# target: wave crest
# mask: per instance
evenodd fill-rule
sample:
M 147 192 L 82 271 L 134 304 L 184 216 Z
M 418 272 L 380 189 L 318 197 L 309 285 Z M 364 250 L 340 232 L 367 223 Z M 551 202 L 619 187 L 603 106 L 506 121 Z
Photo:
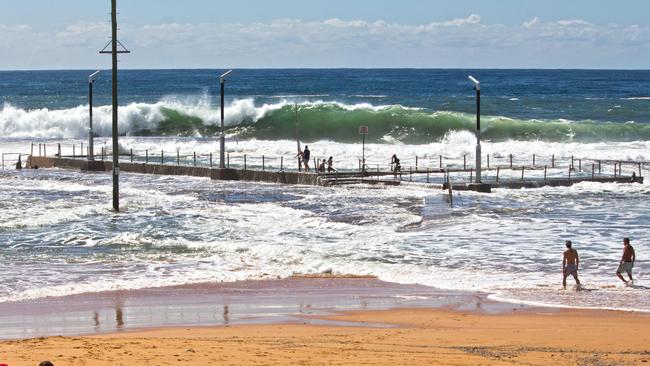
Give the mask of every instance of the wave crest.
M 369 127 L 367 141 L 381 143 L 428 143 L 443 140 L 453 132 L 464 131 L 473 132 L 475 124 L 475 115 L 458 112 L 444 111 L 431 112 L 420 108 L 410 108 L 399 105 L 348 104 L 337 102 L 316 101 L 298 104 L 298 132 L 302 141 L 328 140 L 343 142 L 359 142 L 358 127 L 364 125 Z M 526 141 L 572 141 L 585 142 L 650 140 L 650 126 L 646 124 L 584 121 L 517 119 L 500 116 L 482 116 L 482 134 L 485 139 L 495 141 L 515 140 Z M 213 135 L 219 131 L 220 110 L 211 104 L 206 96 L 198 100 L 188 102 L 170 98 L 152 104 L 132 103 L 119 108 L 119 132 L 123 135 Z M 0 132 L 3 136 L 27 138 L 86 138 L 88 131 L 88 105 L 62 110 L 39 109 L 35 110 L 23 110 L 6 103 L 0 111 Z M 294 104 L 286 100 L 257 106 L 252 98 L 234 100 L 225 110 L 225 123 L 230 133 L 241 137 L 271 140 L 296 138 L 296 116 Z M 112 106 L 99 106 L 94 109 L 94 133 L 99 136 L 111 136 Z

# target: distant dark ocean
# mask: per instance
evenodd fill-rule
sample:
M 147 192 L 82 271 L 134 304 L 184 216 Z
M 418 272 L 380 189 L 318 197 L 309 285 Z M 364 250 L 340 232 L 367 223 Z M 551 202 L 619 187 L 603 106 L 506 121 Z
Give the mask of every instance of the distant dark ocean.
M 356 141 L 358 125 L 369 125 L 369 140 L 379 142 L 427 143 L 440 140 L 451 131 L 472 130 L 474 125 L 475 95 L 467 76 L 471 74 L 482 82 L 483 136 L 491 141 L 526 140 L 592 142 L 650 140 L 650 71 L 576 70 L 329 69 L 248 69 L 235 71 L 226 82 L 226 121 L 233 134 L 267 140 L 295 138 L 295 108 L 298 108 L 302 140 Z M 120 133 L 133 136 L 214 135 L 219 117 L 219 76 L 223 70 L 124 70 L 119 73 L 121 114 Z M 95 70 L 76 71 L 0 71 L 0 131 L 7 137 L 81 138 L 86 135 L 87 76 Z M 110 135 L 110 71 L 103 71 L 95 83 L 98 135 Z

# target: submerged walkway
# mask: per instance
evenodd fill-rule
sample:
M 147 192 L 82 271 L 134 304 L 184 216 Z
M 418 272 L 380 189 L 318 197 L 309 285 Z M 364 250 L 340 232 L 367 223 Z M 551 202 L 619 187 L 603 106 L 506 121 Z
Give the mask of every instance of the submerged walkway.
M 434 189 L 442 189 L 444 185 L 428 183 L 428 175 L 448 174 L 452 172 L 441 169 L 402 173 L 402 179 L 404 174 L 427 174 L 427 182 L 408 182 L 394 178 L 391 172 L 379 171 L 328 173 L 309 173 L 301 172 L 242 169 L 223 169 L 197 166 L 120 162 L 120 172 L 162 175 L 175 175 L 203 177 L 219 180 L 225 180 L 327 186 L 358 184 L 375 184 L 394 186 L 405 184 L 422 186 Z M 483 179 L 483 184 L 479 187 L 471 182 L 452 182 L 454 190 L 477 190 L 488 192 L 493 188 L 508 188 L 512 189 L 527 188 L 536 188 L 546 186 L 569 186 L 582 182 L 619 183 L 643 183 L 644 178 L 639 176 L 592 176 L 528 178 L 502 180 L 496 179 Z M 73 169 L 87 171 L 112 171 L 112 161 L 93 161 L 56 157 L 29 156 L 27 163 L 27 167 Z

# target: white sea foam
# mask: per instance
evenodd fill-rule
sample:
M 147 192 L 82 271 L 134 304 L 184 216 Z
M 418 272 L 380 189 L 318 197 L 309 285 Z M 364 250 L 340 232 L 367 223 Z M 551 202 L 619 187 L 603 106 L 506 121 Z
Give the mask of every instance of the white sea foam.
M 507 301 L 574 307 L 598 307 L 647 310 L 650 300 L 642 289 L 607 288 L 618 280 L 612 276 L 621 237 L 631 236 L 639 254 L 648 251 L 645 197 L 650 193 L 646 185 L 628 185 L 584 183 L 568 188 L 545 188 L 533 190 L 496 190 L 490 195 L 457 193 L 455 207 L 442 213 L 438 192 L 414 184 L 388 188 L 366 187 L 317 188 L 234 182 L 215 182 L 201 178 L 122 174 L 122 214 L 110 215 L 110 175 L 50 170 L 0 172 L 0 184 L 11 189 L 1 191 L 0 234 L 13 255 L 23 255 L 11 272 L 0 274 L 0 282 L 12 287 L 0 287 L 0 301 L 85 292 L 202 282 L 285 277 L 294 273 L 348 273 L 374 275 L 386 281 L 424 284 L 441 288 L 487 292 Z M 481 146 L 493 164 L 504 163 L 513 152 L 516 163 L 529 162 L 535 152 L 540 165 L 551 153 L 565 165 L 572 155 L 606 159 L 647 158 L 650 142 L 579 144 L 581 143 L 511 142 L 496 143 L 486 142 Z M 440 154 L 444 164 L 462 164 L 463 158 L 472 161 L 476 136 L 468 132 L 452 132 L 442 142 L 423 145 L 394 144 L 367 144 L 366 156 L 370 163 L 388 165 L 390 156 L 396 152 L 405 167 L 414 166 L 416 154 L 420 166 L 438 166 Z M 571 237 L 584 259 L 580 273 L 585 287 L 598 289 L 578 294 L 557 292 L 562 241 Z M 201 138 L 162 138 L 128 137 L 120 139 L 127 148 L 208 153 L 216 150 L 218 142 Z M 229 140 L 227 145 L 233 160 L 244 153 L 251 157 L 295 155 L 295 141 Z M 361 153 L 360 145 L 320 141 L 309 144 L 315 157 L 334 156 L 336 167 L 355 168 Z M 638 285 L 647 284 L 647 265 L 640 260 L 635 271 Z M 29 140 L 11 140 L 1 147 L 13 150 L 28 145 Z M 620 304 L 621 290 L 629 301 Z M 74 250 L 76 255 L 66 255 L 66 250 Z

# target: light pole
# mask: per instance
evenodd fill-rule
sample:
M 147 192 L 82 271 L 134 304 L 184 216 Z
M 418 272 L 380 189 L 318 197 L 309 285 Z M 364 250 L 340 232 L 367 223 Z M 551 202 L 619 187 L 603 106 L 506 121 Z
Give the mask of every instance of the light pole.
M 92 74 L 88 77 L 89 89 L 89 131 L 88 154 L 88 160 L 90 161 L 94 160 L 94 138 L 93 133 L 94 135 L 93 128 L 93 85 L 96 78 L 100 71 L 98 70 Z
M 233 72 L 231 69 L 220 76 L 220 93 L 221 115 L 221 121 L 220 128 L 221 126 L 220 139 L 220 158 L 219 169 L 225 169 L 225 142 L 224 119 L 224 93 L 226 77 Z
M 362 175 L 365 175 L 366 170 L 365 157 L 365 137 L 368 133 L 368 126 L 360 126 L 359 128 L 359 132 L 362 136 L 362 162 L 361 171 Z
M 119 165 L 118 124 L 118 91 L 117 87 L 118 83 L 118 74 L 117 25 L 117 9 L 116 0 L 112 0 L 111 21 L 112 35 L 111 44 L 112 66 L 112 131 L 113 163 L 112 167 L 113 195 L 113 207 L 115 212 L 119 212 Z
M 475 183 L 480 184 L 481 182 L 481 142 L 480 119 L 480 82 L 472 76 L 468 76 L 469 80 L 473 83 L 476 91 L 476 136 L 477 140 L 476 151 L 476 176 Z
M 112 171 L 113 193 L 113 208 L 115 212 L 119 212 L 119 156 L 118 133 L 118 54 L 123 53 L 131 53 L 121 43 L 117 38 L 117 0 L 111 0 L 111 39 L 107 45 L 98 53 L 103 54 L 111 54 L 112 60 L 112 139 L 113 154 Z M 118 51 L 118 44 L 122 48 Z

